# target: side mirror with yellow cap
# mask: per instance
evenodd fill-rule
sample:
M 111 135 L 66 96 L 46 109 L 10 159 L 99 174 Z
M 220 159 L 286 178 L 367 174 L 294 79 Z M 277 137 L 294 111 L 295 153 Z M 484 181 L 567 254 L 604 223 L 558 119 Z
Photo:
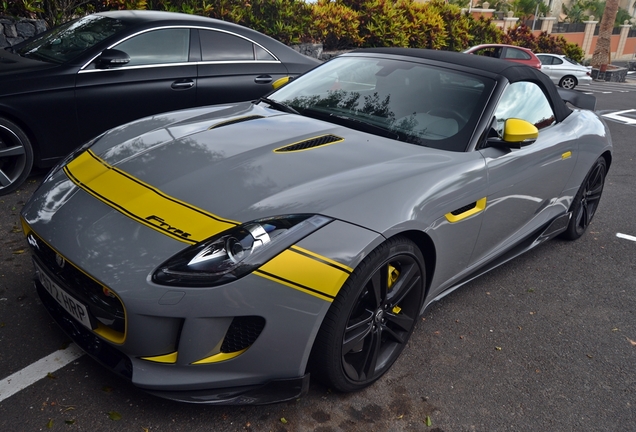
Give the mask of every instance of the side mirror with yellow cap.
M 501 137 L 493 138 L 488 138 L 488 146 L 493 147 L 506 147 L 519 149 L 535 142 L 538 137 L 539 131 L 534 125 L 525 120 L 514 118 L 510 118 L 505 121 Z
M 290 76 L 286 76 L 278 79 L 273 82 L 272 85 L 273 90 L 276 90 L 294 79 L 294 78 Z

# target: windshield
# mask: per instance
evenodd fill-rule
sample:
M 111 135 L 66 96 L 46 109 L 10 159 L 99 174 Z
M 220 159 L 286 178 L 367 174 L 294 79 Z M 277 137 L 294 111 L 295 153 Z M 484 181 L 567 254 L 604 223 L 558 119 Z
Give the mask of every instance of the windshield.
M 39 37 L 33 39 L 15 49 L 16 53 L 24 57 L 55 63 L 65 63 L 75 58 L 105 39 L 125 28 L 125 24 L 118 20 L 97 15 L 90 15 L 55 28 Z
M 494 81 L 483 77 L 419 63 L 399 60 L 352 56 L 335 58 L 270 95 L 270 99 L 282 103 L 304 115 L 317 118 L 401 141 L 453 151 L 464 151 L 485 104 L 494 86 Z

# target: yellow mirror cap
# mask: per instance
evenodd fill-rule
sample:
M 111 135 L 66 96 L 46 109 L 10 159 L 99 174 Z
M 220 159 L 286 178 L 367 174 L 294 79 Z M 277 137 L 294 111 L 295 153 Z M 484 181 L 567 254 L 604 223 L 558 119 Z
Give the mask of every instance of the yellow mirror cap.
M 278 79 L 272 83 L 272 87 L 273 89 L 277 89 L 282 86 L 288 82 L 289 82 L 291 77 L 287 76 Z
M 510 118 L 505 121 L 503 135 L 503 141 L 508 142 L 522 142 L 529 139 L 536 139 L 538 136 L 538 129 L 532 124 L 522 119 Z

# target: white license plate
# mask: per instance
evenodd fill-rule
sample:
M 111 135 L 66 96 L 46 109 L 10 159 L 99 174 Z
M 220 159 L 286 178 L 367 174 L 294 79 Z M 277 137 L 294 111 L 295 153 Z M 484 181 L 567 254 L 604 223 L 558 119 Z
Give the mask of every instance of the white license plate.
M 66 292 L 57 284 L 36 264 L 35 265 L 37 271 L 38 277 L 41 283 L 47 291 L 57 302 L 61 306 L 71 315 L 90 330 L 92 327 L 88 313 L 87 308 L 73 297 Z

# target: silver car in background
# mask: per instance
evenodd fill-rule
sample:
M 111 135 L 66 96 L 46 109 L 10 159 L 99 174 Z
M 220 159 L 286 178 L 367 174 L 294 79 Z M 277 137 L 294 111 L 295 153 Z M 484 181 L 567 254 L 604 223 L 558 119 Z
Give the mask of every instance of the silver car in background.
M 579 85 L 583 85 L 590 84 L 592 80 L 591 76 L 590 69 L 580 64 L 564 55 L 552 54 L 536 54 L 541 62 L 541 71 L 550 77 L 555 84 L 566 89 L 572 89 Z

